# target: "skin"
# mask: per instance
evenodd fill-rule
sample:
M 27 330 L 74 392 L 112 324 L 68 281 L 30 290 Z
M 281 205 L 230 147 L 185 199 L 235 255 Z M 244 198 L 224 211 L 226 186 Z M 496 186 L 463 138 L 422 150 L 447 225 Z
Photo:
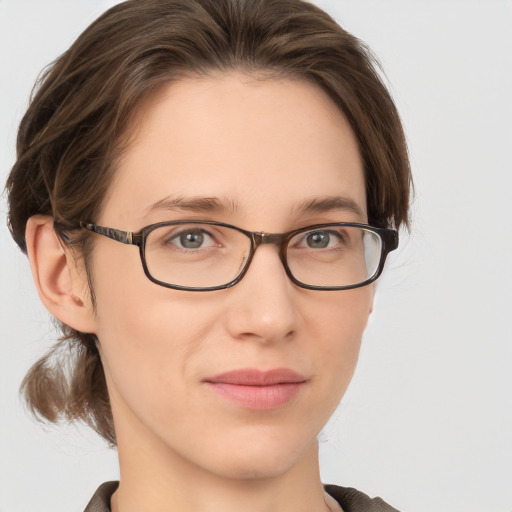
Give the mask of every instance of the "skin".
M 317 436 L 337 406 L 354 374 L 362 336 L 372 307 L 373 287 L 331 292 L 305 290 L 294 285 L 286 275 L 275 246 L 260 246 L 244 279 L 231 289 L 203 293 L 172 290 L 154 284 L 144 275 L 137 249 L 96 235 L 91 264 L 97 307 L 96 313 L 91 306 L 84 272 L 71 254 L 58 243 L 48 218 L 32 217 L 27 228 L 29 255 L 40 296 L 52 313 L 67 324 L 98 336 L 116 427 L 122 482 L 112 501 L 112 511 L 257 511 L 306 512 L 328 510 L 318 470 Z M 282 232 L 321 222 L 366 222 L 365 183 L 357 142 L 345 118 L 327 96 L 314 85 L 298 80 L 254 79 L 238 72 L 216 77 L 189 79 L 170 85 L 141 105 L 131 142 L 123 158 L 97 224 L 134 232 L 153 222 L 191 218 L 227 222 L 252 231 Z M 270 411 L 248 410 L 220 396 L 203 383 L 206 377 L 239 368 L 273 369 L 285 367 L 301 373 L 307 378 L 298 395 L 286 405 Z M 216 197 L 226 208 L 209 210 L 151 207 L 169 197 Z M 298 208 L 306 201 L 336 196 L 351 200 L 361 211 L 340 207 L 302 212 Z

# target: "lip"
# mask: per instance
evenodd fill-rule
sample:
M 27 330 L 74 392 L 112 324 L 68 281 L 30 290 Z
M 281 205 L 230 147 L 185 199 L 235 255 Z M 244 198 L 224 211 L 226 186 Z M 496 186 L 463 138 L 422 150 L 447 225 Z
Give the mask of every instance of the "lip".
M 203 383 L 224 398 L 246 409 L 261 410 L 269 410 L 281 407 L 292 401 L 300 392 L 306 384 L 306 378 L 298 372 L 284 368 L 279 368 L 265 371 L 250 369 L 238 369 L 203 379 Z

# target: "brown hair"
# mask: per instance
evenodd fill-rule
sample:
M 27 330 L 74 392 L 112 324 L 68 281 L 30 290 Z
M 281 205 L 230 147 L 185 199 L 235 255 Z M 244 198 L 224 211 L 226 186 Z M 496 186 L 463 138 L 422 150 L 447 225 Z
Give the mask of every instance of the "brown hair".
M 114 173 L 121 134 L 125 133 L 136 106 L 156 88 L 186 76 L 239 69 L 249 73 L 262 72 L 304 79 L 316 84 L 328 94 L 348 119 L 357 138 L 364 163 L 369 222 L 377 226 L 398 226 L 408 223 L 409 192 L 411 181 L 405 138 L 396 108 L 378 73 L 373 57 L 363 43 L 345 31 L 320 9 L 309 3 L 299 0 L 132 0 L 114 6 L 89 26 L 69 49 L 54 62 L 40 78 L 28 109 L 20 125 L 17 141 L 17 160 L 7 181 L 10 232 L 22 250 L 26 251 L 24 232 L 28 218 L 36 213 L 54 217 L 56 229 L 66 243 L 70 235 L 86 260 L 90 250 L 90 237 L 76 230 L 81 220 L 95 221 Z M 27 402 L 36 416 L 52 421 L 82 419 L 111 443 L 116 443 L 105 379 L 94 335 L 78 332 L 61 323 L 63 335 L 56 347 L 31 368 L 22 385 Z M 62 351 L 71 353 L 62 358 Z

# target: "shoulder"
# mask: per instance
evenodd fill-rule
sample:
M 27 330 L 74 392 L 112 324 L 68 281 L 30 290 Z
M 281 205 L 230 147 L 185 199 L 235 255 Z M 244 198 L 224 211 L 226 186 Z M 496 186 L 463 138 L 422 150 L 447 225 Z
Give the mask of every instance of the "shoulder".
M 324 485 L 326 492 L 336 500 L 341 506 L 344 512 L 400 512 L 386 503 L 380 498 L 371 498 L 367 495 L 355 489 L 351 488 L 342 487 L 334 485 Z
M 103 483 L 97 490 L 91 499 L 84 512 L 110 512 L 110 500 L 112 495 L 118 487 L 119 483 L 120 482 L 114 481 Z

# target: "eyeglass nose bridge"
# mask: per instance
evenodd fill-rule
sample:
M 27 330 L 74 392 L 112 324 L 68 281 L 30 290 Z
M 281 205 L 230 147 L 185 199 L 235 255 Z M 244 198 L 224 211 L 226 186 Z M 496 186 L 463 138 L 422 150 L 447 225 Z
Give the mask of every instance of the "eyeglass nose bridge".
M 294 279 L 288 266 L 286 258 L 286 247 L 290 237 L 287 233 L 282 234 L 262 232 L 251 232 L 252 245 L 251 253 L 247 262 L 245 269 L 240 278 L 246 273 L 250 265 L 258 247 L 265 244 L 276 245 L 279 250 L 279 257 L 286 273 L 293 281 Z
M 253 232 L 252 234 L 254 249 L 263 244 L 271 244 L 276 245 L 281 249 L 287 237 L 286 234 L 280 234 L 261 232 Z
M 286 247 L 291 235 L 287 233 L 280 234 L 278 233 L 256 232 L 252 232 L 252 256 L 254 256 L 255 251 L 260 245 L 267 244 L 276 245 L 279 249 L 279 256 L 284 266 L 287 273 L 290 272 L 287 264 L 286 257 Z

